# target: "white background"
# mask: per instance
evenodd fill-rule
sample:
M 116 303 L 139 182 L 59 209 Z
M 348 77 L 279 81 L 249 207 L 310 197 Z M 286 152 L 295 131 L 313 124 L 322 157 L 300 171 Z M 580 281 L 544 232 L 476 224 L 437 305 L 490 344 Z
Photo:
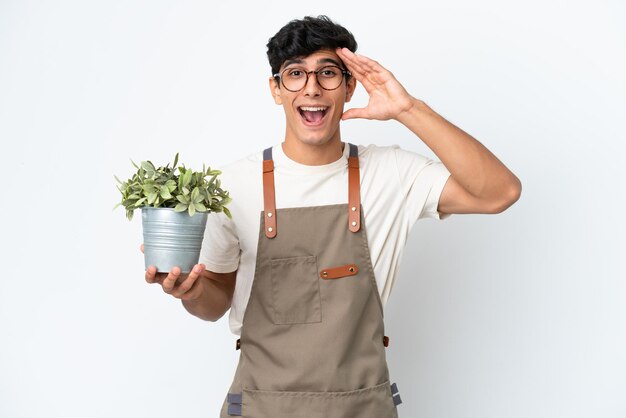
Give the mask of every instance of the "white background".
M 405 251 L 400 274 L 386 310 L 389 368 L 404 401 L 399 407 L 400 417 L 555 418 L 626 417 L 626 309 L 623 162 L 626 121 L 626 11 L 622 1 L 524 1 L 339 2 L 63 1 L 47 2 L 0 0 L 0 95 L 2 278 L 0 289 L 0 417 L 217 417 L 236 365 L 235 337 L 228 330 L 226 316 L 216 323 L 204 322 L 186 313 L 179 301 L 144 282 L 140 215 L 128 223 L 121 208 L 110 210 L 121 199 L 112 175 L 127 179 L 133 173 L 129 159 L 166 164 L 178 152 L 187 167 L 218 166 L 283 140 L 283 110 L 273 104 L 267 85 L 266 41 L 291 18 L 324 13 L 354 32 L 361 52 L 388 67 L 412 94 L 482 142 L 523 181 L 522 198 L 500 215 L 454 215 L 444 222 L 430 220 L 417 223 Z M 396 122 L 344 121 L 342 139 L 359 143 L 393 144 L 438 159 L 420 140 Z M 363 107 L 368 100 L 361 86 L 352 104 Z

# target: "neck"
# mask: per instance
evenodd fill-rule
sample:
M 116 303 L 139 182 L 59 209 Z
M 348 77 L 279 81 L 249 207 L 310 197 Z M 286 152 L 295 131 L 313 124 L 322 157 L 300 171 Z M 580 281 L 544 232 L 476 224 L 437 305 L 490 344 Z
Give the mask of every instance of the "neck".
M 287 139 L 282 144 L 283 151 L 287 157 L 296 162 L 305 165 L 309 165 L 313 166 L 329 164 L 340 159 L 343 154 L 344 145 L 338 137 L 322 145 L 314 145 L 308 144 L 298 141 L 291 141 Z

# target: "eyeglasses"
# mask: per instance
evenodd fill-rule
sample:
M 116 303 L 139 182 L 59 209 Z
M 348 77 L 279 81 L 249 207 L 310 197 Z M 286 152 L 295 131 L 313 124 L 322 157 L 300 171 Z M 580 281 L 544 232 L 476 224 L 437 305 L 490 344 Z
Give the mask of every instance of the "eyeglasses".
M 287 68 L 280 73 L 273 74 L 274 78 L 279 78 L 282 84 L 288 91 L 295 92 L 299 91 L 305 87 L 308 82 L 309 75 L 313 73 L 315 75 L 317 83 L 325 90 L 332 90 L 336 89 L 341 85 L 344 76 L 351 76 L 350 71 L 342 69 L 336 66 L 327 66 L 314 71 L 307 71 L 301 68 L 293 67 Z

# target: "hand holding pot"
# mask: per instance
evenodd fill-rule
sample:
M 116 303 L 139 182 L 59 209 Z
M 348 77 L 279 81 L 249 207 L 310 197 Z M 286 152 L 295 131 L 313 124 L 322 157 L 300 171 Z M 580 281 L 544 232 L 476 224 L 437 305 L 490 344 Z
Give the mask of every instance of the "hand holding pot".
M 155 266 L 149 266 L 145 274 L 145 280 L 149 283 L 157 283 L 161 285 L 164 292 L 182 300 L 190 300 L 197 299 L 202 293 L 202 285 L 204 281 L 198 279 L 202 277 L 205 267 L 203 264 L 196 264 L 189 273 L 181 273 L 180 267 L 173 267 L 169 273 L 157 273 Z M 140 249 L 143 254 L 145 245 L 141 244 Z

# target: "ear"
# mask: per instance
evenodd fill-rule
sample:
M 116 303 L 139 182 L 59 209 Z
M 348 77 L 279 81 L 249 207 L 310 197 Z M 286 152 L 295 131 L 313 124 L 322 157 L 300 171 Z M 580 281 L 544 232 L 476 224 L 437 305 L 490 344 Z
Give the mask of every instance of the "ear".
M 356 88 L 356 80 L 354 76 L 351 76 L 349 80 L 347 81 L 345 102 L 349 102 Z
M 278 105 L 282 105 L 282 99 L 281 95 L 280 86 L 278 82 L 274 77 L 270 77 L 269 79 L 269 83 L 270 91 L 273 97 L 276 104 Z

